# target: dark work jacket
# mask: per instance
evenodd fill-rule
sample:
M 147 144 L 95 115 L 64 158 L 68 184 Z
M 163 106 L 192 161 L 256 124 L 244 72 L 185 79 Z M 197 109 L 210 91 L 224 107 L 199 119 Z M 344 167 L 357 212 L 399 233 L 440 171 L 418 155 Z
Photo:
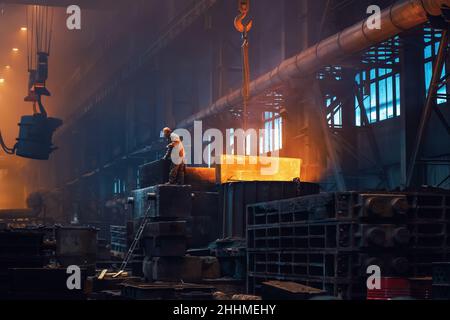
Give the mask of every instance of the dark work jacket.
M 166 148 L 166 152 L 165 155 L 163 159 L 166 160 L 171 160 L 171 155 L 174 147 L 173 146 L 169 146 Z M 171 144 L 172 142 L 170 136 L 168 136 L 170 137 L 166 139 L 167 141 L 167 145 Z

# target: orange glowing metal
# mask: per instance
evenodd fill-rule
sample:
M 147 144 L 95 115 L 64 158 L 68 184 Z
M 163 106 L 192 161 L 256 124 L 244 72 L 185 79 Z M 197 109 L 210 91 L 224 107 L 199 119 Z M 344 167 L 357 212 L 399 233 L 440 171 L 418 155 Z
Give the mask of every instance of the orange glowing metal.
M 301 170 L 302 160 L 293 158 L 265 157 L 227 155 L 221 155 L 221 164 L 217 165 L 216 176 L 218 182 L 223 183 L 238 181 L 273 181 L 288 182 L 300 177 L 301 175 Z
M 215 169 L 213 168 L 188 167 L 187 167 L 186 170 L 186 178 L 187 184 L 195 184 L 193 183 L 202 184 L 206 183 L 209 184 L 215 184 L 216 180 L 215 173 Z

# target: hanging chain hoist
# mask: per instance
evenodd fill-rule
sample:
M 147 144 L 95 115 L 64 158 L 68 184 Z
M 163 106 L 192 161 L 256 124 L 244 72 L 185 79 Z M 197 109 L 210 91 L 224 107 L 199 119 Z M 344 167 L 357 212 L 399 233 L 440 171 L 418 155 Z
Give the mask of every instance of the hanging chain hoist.
M 62 124 L 62 120 L 49 117 L 42 102 L 42 96 L 49 96 L 51 95 L 46 86 L 46 82 L 48 78 L 48 60 L 50 52 L 52 36 L 53 14 L 53 9 L 46 6 L 31 5 L 26 8 L 27 22 L 27 46 L 29 79 L 28 84 L 28 94 L 24 101 L 33 103 L 33 114 L 28 116 L 23 116 L 19 125 L 19 136 L 16 143 L 13 148 L 7 147 L 0 131 L 0 147 L 8 154 L 36 160 L 48 160 L 51 153 L 57 149 L 52 142 L 53 134 Z
M 239 0 L 238 5 L 239 15 L 235 18 L 234 23 L 236 30 L 242 34 L 243 43 L 242 44 L 242 57 L 243 79 L 242 93 L 243 99 L 243 118 L 244 130 L 247 130 L 248 114 L 248 105 L 250 97 L 250 74 L 249 51 L 249 45 L 248 34 L 252 28 L 254 22 L 251 20 L 247 23 L 242 22 L 248 16 L 250 7 L 250 0 Z
M 53 9 L 45 6 L 35 6 L 27 6 L 27 45 L 29 81 L 28 86 L 28 95 L 25 99 L 25 101 L 32 102 L 35 113 L 37 112 L 36 105 L 39 101 L 41 96 L 52 96 L 46 87 L 46 82 L 48 78 L 48 60 L 50 53 L 52 39 L 53 13 Z

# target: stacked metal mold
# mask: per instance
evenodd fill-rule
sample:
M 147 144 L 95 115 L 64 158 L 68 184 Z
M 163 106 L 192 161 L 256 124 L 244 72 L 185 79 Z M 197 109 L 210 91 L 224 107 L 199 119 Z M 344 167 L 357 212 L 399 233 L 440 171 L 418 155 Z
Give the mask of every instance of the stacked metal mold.
M 446 263 L 434 263 L 433 266 L 433 285 L 432 283 L 433 298 L 437 300 L 450 300 L 450 263 L 448 262 Z
M 186 256 L 186 221 L 156 221 L 147 225 L 144 235 L 143 244 L 145 252 L 145 258 L 143 264 L 143 271 L 147 281 L 178 282 L 182 281 L 189 282 L 196 282 L 201 280 L 202 268 L 202 261 L 198 258 Z
M 325 290 L 330 294 L 350 299 L 364 299 L 366 295 L 367 268 L 372 265 L 380 266 L 383 277 L 415 277 L 432 276 L 432 262 L 447 261 L 450 257 L 448 238 L 450 197 L 446 194 L 426 193 L 329 193 L 248 206 L 247 219 L 248 264 L 247 283 L 249 293 L 258 293 L 262 282 L 268 280 L 289 280 Z
M 168 170 L 170 163 L 161 160 L 143 165 L 140 169 L 140 187 L 143 188 L 132 193 L 134 200 L 134 219 L 144 216 L 150 202 L 157 203 L 160 208 L 167 212 L 172 211 L 169 215 L 176 216 L 186 221 L 187 245 L 190 248 L 198 248 L 207 247 L 208 244 L 218 238 L 220 233 L 222 220 L 219 216 L 219 195 L 215 181 L 215 170 L 207 168 L 193 167 L 186 168 L 185 182 L 187 186 L 163 186 L 168 180 Z M 161 197 L 157 202 L 147 198 L 148 193 Z M 151 214 L 160 209 L 153 207 Z M 156 195 L 158 190 L 162 190 L 162 194 Z
M 151 221 L 147 224 L 144 230 L 141 241 L 142 252 L 144 257 L 142 270 L 146 281 L 178 281 L 182 279 L 182 270 L 181 266 L 186 252 L 186 219 L 191 216 L 192 200 L 192 194 L 190 186 L 158 185 L 139 190 L 133 192 L 134 204 L 134 214 L 139 224 L 142 217 L 146 215 L 150 217 Z
M 86 270 L 87 274 L 90 275 L 95 274 L 97 258 L 98 243 L 97 240 L 98 229 L 90 227 L 68 226 L 64 227 L 58 226 L 55 229 L 56 250 L 55 251 L 56 259 L 62 268 L 66 268 L 75 265 Z
M 223 238 L 240 238 L 245 239 L 246 229 L 246 211 L 247 205 L 264 202 L 287 199 L 320 193 L 320 186 L 316 184 L 312 183 L 281 182 L 253 181 L 251 182 L 231 182 L 220 185 L 220 208 L 222 209 L 223 225 Z
M 149 282 L 155 282 L 178 283 L 182 282 L 197 283 L 203 279 L 206 262 L 204 258 L 186 255 L 188 247 L 188 236 L 189 232 L 187 219 L 191 218 L 192 214 L 192 203 L 195 196 L 193 196 L 191 186 L 183 186 L 161 185 L 159 186 L 151 187 L 143 191 L 138 192 L 147 194 L 145 207 L 151 218 L 150 222 L 145 227 L 141 241 L 144 258 L 142 268 L 145 280 Z M 138 204 L 135 209 L 140 212 Z

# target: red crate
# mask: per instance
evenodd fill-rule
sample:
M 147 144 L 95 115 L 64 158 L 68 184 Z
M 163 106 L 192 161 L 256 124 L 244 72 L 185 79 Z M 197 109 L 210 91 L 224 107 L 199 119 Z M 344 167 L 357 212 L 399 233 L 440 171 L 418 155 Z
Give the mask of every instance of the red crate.
M 411 288 L 409 280 L 405 278 L 381 278 L 381 289 L 368 290 L 367 300 L 391 300 L 395 298 L 406 297 L 410 297 L 411 293 Z

